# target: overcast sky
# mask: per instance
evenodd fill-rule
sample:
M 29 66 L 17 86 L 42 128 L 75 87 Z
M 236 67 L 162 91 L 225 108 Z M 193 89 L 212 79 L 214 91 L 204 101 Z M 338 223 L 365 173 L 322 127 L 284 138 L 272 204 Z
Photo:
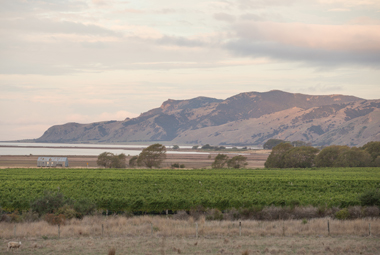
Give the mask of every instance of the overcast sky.
M 167 0 L 96 0 L 80 1 L 58 0 L 0 0 L 0 140 L 14 140 L 40 137 L 46 129 L 53 125 L 71 122 L 88 123 L 97 121 L 118 120 L 136 116 L 150 109 L 158 107 L 167 99 L 187 99 L 199 96 L 205 96 L 224 99 L 242 92 L 257 91 L 261 92 L 277 89 L 290 92 L 310 94 L 338 94 L 353 95 L 367 99 L 380 99 L 380 0 L 252 0 L 218 1 L 196 0 L 189 1 Z

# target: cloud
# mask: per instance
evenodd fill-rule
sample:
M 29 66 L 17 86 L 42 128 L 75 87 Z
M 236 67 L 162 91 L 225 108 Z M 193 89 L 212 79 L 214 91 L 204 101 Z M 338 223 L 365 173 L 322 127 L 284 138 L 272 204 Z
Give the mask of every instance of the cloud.
M 44 19 L 30 18 L 24 19 L 9 20 L 4 24 L 0 25 L 2 29 L 11 30 L 23 30 L 29 34 L 33 32 L 45 33 L 52 34 L 73 34 L 86 35 L 119 36 L 116 32 L 106 28 L 97 25 L 91 24 L 85 24 L 77 22 L 67 21 L 62 21 L 58 22 L 50 20 Z
M 205 46 L 206 44 L 206 43 L 199 40 L 189 39 L 185 37 L 164 36 L 163 36 L 162 38 L 156 40 L 156 41 L 158 44 L 167 45 L 174 45 L 182 47 L 196 47 Z
M 328 12 L 349 12 L 352 10 L 345 8 L 336 8 L 332 9 L 329 9 Z
M 241 9 L 260 9 L 268 7 L 283 6 L 290 6 L 297 2 L 299 0 L 238 0 L 238 4 Z
M 288 61 L 294 61 L 307 63 L 318 66 L 323 68 L 326 67 L 346 65 L 359 65 L 375 67 L 380 67 L 380 56 L 379 52 L 374 52 L 358 53 L 347 51 L 335 51 L 323 49 L 308 48 L 304 47 L 299 47 L 272 42 L 252 42 L 248 40 L 237 40 L 225 44 L 225 48 L 238 56 L 253 57 L 268 57 L 270 58 Z
M 230 22 L 230 23 L 234 22 L 236 18 L 235 17 L 235 16 L 225 13 L 216 13 L 213 15 L 214 19 L 221 21 Z
M 255 22 L 241 22 L 232 26 L 232 29 L 235 33 L 238 39 L 249 41 L 253 43 L 262 42 L 270 42 L 289 46 L 322 50 L 342 51 L 371 52 L 377 54 L 380 50 L 380 26 L 376 25 L 370 26 L 346 25 L 320 25 L 296 23 Z

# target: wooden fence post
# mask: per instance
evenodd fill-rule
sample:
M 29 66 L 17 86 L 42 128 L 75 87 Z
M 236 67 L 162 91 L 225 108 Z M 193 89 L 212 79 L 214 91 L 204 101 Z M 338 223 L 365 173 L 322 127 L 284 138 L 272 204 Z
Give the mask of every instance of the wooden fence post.
M 151 222 L 151 234 L 153 237 L 153 224 Z
M 58 238 L 60 238 L 60 224 L 58 224 Z
M 327 223 L 328 231 L 328 236 L 330 236 L 330 230 L 329 219 Z
M 198 239 L 198 223 L 196 223 L 196 239 Z
M 14 224 L 14 237 L 16 237 L 16 224 Z
M 241 222 L 239 222 L 239 236 L 241 236 L 241 231 L 242 229 Z
M 102 223 L 102 233 L 101 237 L 103 238 L 104 232 L 104 225 Z
M 369 236 L 371 236 L 371 224 L 369 222 Z

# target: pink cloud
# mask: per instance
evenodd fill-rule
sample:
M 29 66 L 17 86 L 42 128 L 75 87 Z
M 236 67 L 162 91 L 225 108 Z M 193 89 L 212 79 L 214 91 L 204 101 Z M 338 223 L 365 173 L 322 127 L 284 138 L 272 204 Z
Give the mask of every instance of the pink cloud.
M 380 25 L 369 25 L 365 26 L 361 25 L 319 25 L 313 24 L 291 23 L 259 22 L 242 22 L 233 26 L 238 37 L 248 39 L 252 41 L 263 42 L 274 42 L 292 46 L 309 48 L 313 49 L 336 50 L 365 51 L 375 51 L 380 50 Z

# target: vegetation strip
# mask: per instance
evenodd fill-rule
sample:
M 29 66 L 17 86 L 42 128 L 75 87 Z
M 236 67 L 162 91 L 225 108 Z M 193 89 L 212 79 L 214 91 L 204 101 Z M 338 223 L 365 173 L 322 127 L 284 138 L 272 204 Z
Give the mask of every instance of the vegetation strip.
M 130 169 L 0 169 L 0 205 L 4 211 L 25 210 L 30 209 L 30 202 L 43 195 L 45 191 L 60 191 L 68 198 L 77 201 L 84 199 L 94 202 L 98 209 L 107 209 L 113 211 L 126 211 L 159 212 L 165 210 L 188 210 L 198 205 L 208 208 L 215 208 L 221 210 L 232 208 L 248 208 L 254 206 L 276 205 L 281 206 L 309 205 L 330 207 L 335 206 L 346 207 L 360 204 L 359 195 L 367 191 L 380 188 L 380 168 L 368 168 L 361 168 L 288 169 L 280 169 L 236 170 L 232 169 L 194 170 Z

